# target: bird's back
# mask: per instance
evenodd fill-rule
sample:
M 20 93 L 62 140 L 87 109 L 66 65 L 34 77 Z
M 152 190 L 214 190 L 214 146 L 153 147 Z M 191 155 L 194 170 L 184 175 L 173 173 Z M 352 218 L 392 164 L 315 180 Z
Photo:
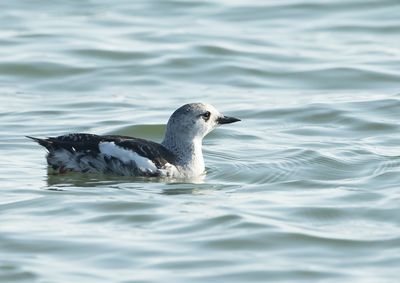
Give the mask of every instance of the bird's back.
M 59 173 L 69 172 L 67 171 L 111 174 L 131 176 L 156 176 L 169 175 L 167 170 L 175 161 L 173 154 L 160 144 L 146 140 L 127 136 L 111 135 L 106 135 L 102 136 L 98 135 L 82 133 L 77 133 L 43 139 L 29 137 L 37 142 L 48 150 L 47 161 L 50 166 Z

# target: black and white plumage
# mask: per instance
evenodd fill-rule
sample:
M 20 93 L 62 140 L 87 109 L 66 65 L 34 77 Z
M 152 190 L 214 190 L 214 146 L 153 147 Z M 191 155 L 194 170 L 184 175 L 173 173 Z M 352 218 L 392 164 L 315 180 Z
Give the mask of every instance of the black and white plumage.
M 48 164 L 59 173 L 64 173 L 69 171 L 87 173 L 100 173 L 127 176 L 155 176 L 181 178 L 195 177 L 202 174 L 205 169 L 202 151 L 202 139 L 210 132 L 219 125 L 240 121 L 240 119 L 225 116 L 218 112 L 212 105 L 200 103 L 190 103 L 182 106 L 173 113 L 168 122 L 164 139 L 161 144 L 151 141 L 128 136 L 108 135 L 98 135 L 82 133 L 77 133 L 43 139 L 27 136 L 48 149 L 47 160 Z

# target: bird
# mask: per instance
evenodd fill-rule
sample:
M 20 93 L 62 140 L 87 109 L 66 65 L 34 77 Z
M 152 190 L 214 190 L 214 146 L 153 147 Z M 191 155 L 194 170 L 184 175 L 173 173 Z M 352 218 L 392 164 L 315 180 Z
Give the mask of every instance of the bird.
M 54 137 L 40 138 L 26 136 L 47 149 L 46 159 L 49 166 L 55 174 L 63 174 L 68 172 L 97 173 L 124 176 L 160 177 L 183 178 L 196 177 L 205 174 L 205 166 L 202 149 L 202 141 L 205 136 L 220 125 L 242 121 L 238 118 L 222 115 L 212 104 L 202 103 L 188 103 L 179 108 L 169 117 L 164 138 L 161 143 L 135 137 L 118 135 L 99 135 L 87 133 L 73 133 Z

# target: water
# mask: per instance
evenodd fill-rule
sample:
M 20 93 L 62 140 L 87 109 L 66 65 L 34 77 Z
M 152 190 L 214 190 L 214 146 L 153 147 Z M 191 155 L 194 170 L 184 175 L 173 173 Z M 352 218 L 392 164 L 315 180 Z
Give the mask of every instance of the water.
M 276 1 L 1 1 L 0 6 L 0 189 L 0 282 L 349 282 L 398 282 L 400 263 L 400 195 L 399 191 L 400 151 L 399 117 L 400 47 L 400 4 L 397 0 L 337 1 L 298 0 Z M 226 114 L 242 118 L 242 122 L 219 128 L 204 140 L 207 175 L 203 181 L 177 182 L 72 174 L 59 176 L 48 175 L 43 150 L 23 135 L 43 136 L 77 132 L 125 134 L 161 141 L 169 114 L 182 104 L 197 101 L 210 102 Z

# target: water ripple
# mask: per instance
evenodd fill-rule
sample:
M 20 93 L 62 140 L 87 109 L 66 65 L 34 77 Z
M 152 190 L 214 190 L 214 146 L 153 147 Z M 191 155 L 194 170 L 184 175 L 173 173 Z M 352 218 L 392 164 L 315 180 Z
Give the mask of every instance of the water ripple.
M 254 282 L 277 281 L 300 282 L 397 282 L 400 249 L 398 176 L 400 169 L 399 111 L 400 107 L 398 31 L 400 27 L 396 0 L 338 1 L 295 0 L 287 1 L 214 1 L 150 0 L 146 1 L 42 2 L 1 1 L 0 6 L 0 114 L 1 120 L 0 199 L 0 281 L 99 282 L 189 282 Z M 49 175 L 43 151 L 26 139 L 24 135 L 52 136 L 74 131 L 129 135 L 161 141 L 169 115 L 181 104 L 194 101 L 210 102 L 224 113 L 241 118 L 242 122 L 220 127 L 204 139 L 204 155 L 208 174 L 199 180 L 168 180 L 73 174 Z

